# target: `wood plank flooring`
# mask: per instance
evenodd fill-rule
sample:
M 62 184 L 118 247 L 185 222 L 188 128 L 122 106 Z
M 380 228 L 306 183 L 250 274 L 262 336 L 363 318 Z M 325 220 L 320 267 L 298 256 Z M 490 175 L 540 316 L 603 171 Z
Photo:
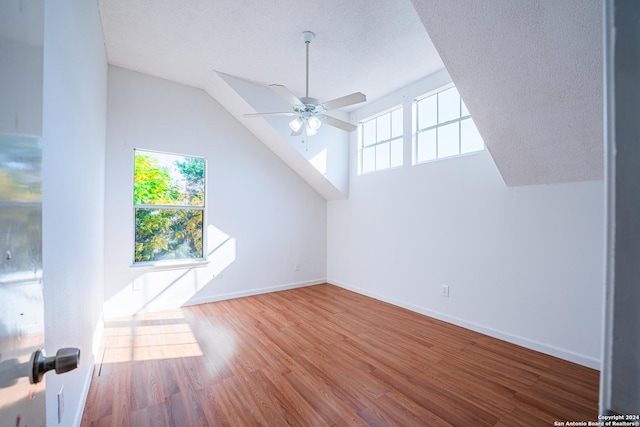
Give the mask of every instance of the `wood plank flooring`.
M 599 372 L 489 337 L 327 284 L 149 314 L 107 322 L 101 361 L 97 363 L 81 426 L 367 426 L 552 426 L 556 422 L 597 420 Z

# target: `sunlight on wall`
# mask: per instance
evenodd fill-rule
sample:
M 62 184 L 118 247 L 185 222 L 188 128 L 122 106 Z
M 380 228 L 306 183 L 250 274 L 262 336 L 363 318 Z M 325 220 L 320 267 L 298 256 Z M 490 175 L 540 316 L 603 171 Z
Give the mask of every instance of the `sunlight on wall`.
M 236 240 L 220 230 L 209 224 L 207 232 L 207 243 L 209 248 L 209 252 L 207 259 L 209 262 L 209 269 L 214 277 L 219 276 L 229 265 L 235 261 L 236 257 Z
M 207 257 L 207 262 L 196 266 L 176 266 L 172 268 L 162 267 L 152 267 L 133 279 L 116 294 L 104 303 L 104 319 L 152 311 L 165 310 L 180 307 L 188 301 L 198 292 L 224 271 L 236 258 L 236 240 L 211 224 L 207 228 L 207 245 L 209 249 Z M 134 267 L 141 270 L 145 267 Z
M 327 149 L 325 148 L 314 156 L 309 162 L 321 173 L 326 176 L 327 172 Z

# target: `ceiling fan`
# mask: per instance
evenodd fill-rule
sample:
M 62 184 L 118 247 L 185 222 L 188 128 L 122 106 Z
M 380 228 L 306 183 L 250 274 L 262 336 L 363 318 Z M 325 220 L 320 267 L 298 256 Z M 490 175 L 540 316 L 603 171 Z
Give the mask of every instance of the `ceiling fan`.
M 300 136 L 305 129 L 307 136 L 315 135 L 323 122 L 329 125 L 343 130 L 349 132 L 356 130 L 357 126 L 325 114 L 327 111 L 336 109 L 359 103 L 366 101 L 366 96 L 360 92 L 356 92 L 333 100 L 322 103 L 316 98 L 309 97 L 309 44 L 315 39 L 315 34 L 310 31 L 305 31 L 300 35 L 306 46 L 306 90 L 305 97 L 299 98 L 297 97 L 283 85 L 274 84 L 270 86 L 275 92 L 291 104 L 293 111 L 287 112 L 277 112 L 265 113 L 245 114 L 246 117 L 283 116 L 291 116 L 296 117 L 288 124 L 292 130 L 291 136 Z

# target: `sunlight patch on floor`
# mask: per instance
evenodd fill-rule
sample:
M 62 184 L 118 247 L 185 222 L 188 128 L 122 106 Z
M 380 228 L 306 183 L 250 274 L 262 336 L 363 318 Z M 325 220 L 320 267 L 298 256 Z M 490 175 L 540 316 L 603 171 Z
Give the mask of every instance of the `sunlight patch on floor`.
M 104 352 L 103 363 L 115 363 L 202 356 L 203 352 L 187 321 L 178 310 L 165 313 L 160 312 L 154 313 L 147 313 L 134 317 L 127 321 L 113 321 L 105 323 L 104 336 Z

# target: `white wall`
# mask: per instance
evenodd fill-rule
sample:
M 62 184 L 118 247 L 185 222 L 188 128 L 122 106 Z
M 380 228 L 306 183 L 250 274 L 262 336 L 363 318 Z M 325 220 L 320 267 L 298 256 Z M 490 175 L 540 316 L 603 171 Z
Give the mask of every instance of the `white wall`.
M 453 323 L 592 367 L 598 367 L 600 359 L 601 305 L 603 274 L 603 181 L 510 188 L 506 187 L 489 153 L 485 152 L 413 166 L 409 160 L 402 168 L 356 176 L 356 141 L 354 137 L 351 142 L 351 180 L 349 201 L 329 201 L 327 218 L 328 236 L 327 281 Z M 438 74 L 387 98 L 388 107 L 403 101 L 409 109 L 412 98 L 443 84 L 442 75 Z M 439 296 L 441 284 L 450 285 L 450 298 Z M 363 109 L 353 113 L 352 120 L 373 112 Z M 405 139 L 405 151 L 410 153 L 410 137 Z M 383 99 L 376 108 L 386 106 Z
M 106 188 L 105 317 L 206 302 L 322 282 L 326 279 L 326 202 L 300 178 L 204 91 L 115 67 L 110 66 L 108 114 Z M 209 265 L 198 268 L 186 267 L 172 270 L 131 267 L 133 254 L 133 213 L 132 204 L 133 156 L 134 148 L 161 151 L 205 157 L 207 161 L 207 202 L 206 217 L 210 249 Z M 295 263 L 300 263 L 300 271 L 294 271 Z
M 55 354 L 58 348 L 70 346 L 81 348 L 81 360 L 79 369 L 63 375 L 48 374 L 46 380 L 47 426 L 72 426 L 79 425 L 92 372 L 93 353 L 100 335 L 103 293 L 104 237 L 104 178 L 107 84 L 107 68 L 97 3 L 78 0 L 64 0 L 45 3 L 43 102 L 43 262 L 45 317 L 45 347 L 48 354 Z M 65 412 L 61 424 L 57 418 L 57 394 L 64 385 Z

